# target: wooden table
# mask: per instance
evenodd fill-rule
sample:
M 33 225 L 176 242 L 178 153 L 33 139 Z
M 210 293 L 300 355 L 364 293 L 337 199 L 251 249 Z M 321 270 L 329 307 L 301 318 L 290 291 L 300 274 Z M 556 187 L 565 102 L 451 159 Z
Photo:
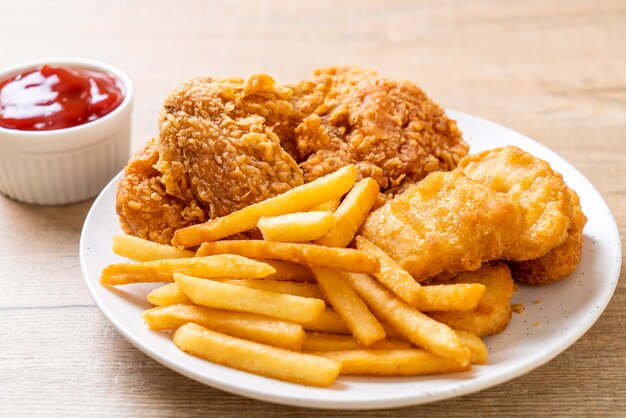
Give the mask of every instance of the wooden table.
M 230 2 L 123 0 L 91 1 L 4 1 L 0 10 L 0 67 L 43 56 L 82 56 L 105 60 L 126 70 L 137 87 L 133 122 L 133 150 L 156 133 L 156 116 L 166 92 L 186 78 L 195 74 L 242 75 L 263 71 L 284 82 L 307 77 L 313 68 L 327 65 L 352 64 L 375 68 L 387 76 L 413 79 L 442 105 L 490 119 L 524 133 L 558 152 L 588 177 L 605 197 L 616 218 L 623 236 L 626 232 L 626 3 L 618 1 L 493 1 L 481 2 L 423 1 L 335 2 L 328 0 L 309 2 L 267 0 Z M 431 416 L 623 416 L 626 412 L 626 286 L 623 275 L 616 293 L 602 317 L 582 339 L 550 363 L 517 379 L 479 393 L 429 405 L 388 411 L 331 413 L 273 405 L 228 394 L 194 382 L 158 364 L 125 341 L 96 308 L 83 285 L 78 258 L 79 234 L 91 201 L 60 207 L 29 206 L 0 197 L 0 321 L 3 330 L 0 348 L 0 416 L 31 415 L 175 416 L 200 414 L 214 416 Z

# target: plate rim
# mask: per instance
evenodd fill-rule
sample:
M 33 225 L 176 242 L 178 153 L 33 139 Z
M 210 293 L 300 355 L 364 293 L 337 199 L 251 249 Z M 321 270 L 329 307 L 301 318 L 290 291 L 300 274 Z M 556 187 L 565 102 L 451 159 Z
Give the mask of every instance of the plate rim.
M 503 129 L 513 136 L 529 141 L 547 154 L 551 154 L 566 163 L 575 174 L 586 183 L 586 187 L 595 193 L 599 199 L 596 203 L 600 204 L 606 209 L 607 221 L 611 221 L 611 240 L 617 252 L 616 262 L 612 264 L 613 275 L 608 275 L 606 279 L 611 287 L 606 297 L 595 311 L 588 313 L 588 318 L 584 325 L 568 332 L 567 337 L 552 345 L 551 349 L 531 357 L 531 361 L 526 361 L 524 365 L 510 370 L 497 371 L 491 375 L 470 379 L 470 384 L 460 379 L 455 386 L 433 390 L 427 397 L 413 397 L 404 393 L 387 394 L 381 399 L 364 399 L 360 400 L 338 399 L 320 399 L 316 396 L 289 397 L 256 388 L 238 385 L 236 380 L 229 382 L 213 379 L 200 372 L 196 372 L 175 361 L 170 361 L 155 348 L 134 335 L 120 322 L 99 297 L 96 291 L 99 281 L 90 280 L 87 268 L 85 245 L 85 231 L 95 215 L 96 208 L 106 193 L 121 177 L 123 170 L 111 179 L 94 201 L 83 223 L 79 244 L 79 255 L 81 271 L 90 296 L 100 311 L 121 335 L 135 347 L 169 369 L 203 384 L 238 395 L 262 401 L 291 406 L 333 410 L 376 409 L 395 408 L 430 403 L 478 392 L 519 377 L 548 362 L 566 350 L 577 341 L 595 324 L 610 302 L 617 287 L 621 271 L 622 253 L 619 232 L 614 216 L 600 193 L 586 177 L 575 167 L 553 150 L 517 131 L 489 120 L 462 112 L 446 109 L 447 114 L 454 120 L 461 118 Z

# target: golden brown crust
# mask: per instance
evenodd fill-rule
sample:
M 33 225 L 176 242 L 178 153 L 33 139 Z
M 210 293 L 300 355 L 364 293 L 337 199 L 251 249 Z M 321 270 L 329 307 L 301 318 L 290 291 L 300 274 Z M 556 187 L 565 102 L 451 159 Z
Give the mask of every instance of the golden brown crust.
M 513 245 L 507 251 L 506 258 L 515 261 L 534 259 L 542 256 L 552 249 L 564 243 L 567 238 L 573 212 L 573 208 L 570 190 L 559 173 L 552 170 L 550 164 L 514 146 L 508 146 L 470 155 L 461 161 L 458 168 L 466 176 L 481 183 L 495 191 L 506 193 L 521 204 L 525 212 L 526 228 L 520 231 Z
M 123 179 L 118 184 L 116 203 L 116 209 L 123 231 L 130 234 L 164 244 L 170 244 L 174 231 L 180 228 L 206 221 L 207 217 L 194 198 L 188 201 L 179 199 L 166 193 L 158 172 L 154 167 L 159 157 L 158 147 L 155 141 L 151 140 L 144 149 L 136 153 L 131 159 L 125 170 Z
M 383 190 L 420 180 L 430 172 L 452 170 L 468 151 L 468 145 L 464 142 L 455 122 L 447 117 L 442 108 L 433 102 L 421 89 L 411 82 L 389 80 L 372 71 L 349 67 L 320 69 L 315 72 L 313 82 L 307 81 L 298 84 L 295 88 L 300 92 L 310 90 L 315 94 L 300 97 L 298 103 L 318 103 L 323 96 L 323 101 L 296 126 L 296 145 L 306 181 L 310 181 L 350 163 L 356 164 L 361 177 L 373 177 Z
M 476 271 L 461 273 L 445 284 L 470 283 L 479 283 L 485 285 L 485 293 L 474 310 L 468 311 L 436 312 L 427 314 L 432 318 L 453 328 L 463 330 L 481 337 L 496 334 L 504 330 L 510 321 L 512 314 L 510 300 L 514 291 L 514 283 L 508 268 L 503 262 L 496 262 L 485 265 Z
M 509 263 L 514 279 L 533 284 L 545 284 L 562 279 L 570 275 L 581 261 L 583 241 L 582 231 L 587 219 L 581 210 L 578 196 L 574 191 L 570 190 L 571 199 L 573 204 L 573 211 L 567 240 L 562 244 L 551 250 L 543 256 L 536 259 L 524 261 L 516 263 L 513 262 Z
M 524 212 L 521 206 L 505 193 L 494 192 L 481 184 L 466 177 L 459 171 L 433 173 L 369 215 L 359 233 L 382 249 L 420 282 L 441 274 L 450 275 L 465 271 L 478 269 L 483 261 L 500 258 L 507 250 L 519 232 L 525 228 Z
M 292 113 L 292 106 L 287 100 L 292 92 L 288 89 L 277 87 L 268 75 L 256 75 L 245 81 L 238 79 L 193 79 L 172 92 L 165 101 L 160 117 L 159 149 L 161 153 L 156 168 L 161 174 L 167 193 L 185 200 L 197 198 L 211 218 L 221 216 L 284 192 L 303 183 L 302 171 L 290 155 L 282 149 L 279 139 L 270 126 L 281 118 L 282 113 Z
M 117 205 L 120 221 L 126 232 L 165 243 L 175 229 L 227 214 L 281 193 L 350 163 L 356 163 L 361 176 L 374 176 L 389 194 L 404 189 L 409 181 L 423 177 L 428 171 L 452 168 L 467 151 L 467 147 L 453 121 L 416 86 L 408 82 L 394 82 L 378 76 L 375 72 L 351 68 L 318 70 L 313 79 L 290 85 L 276 85 L 271 77 L 263 74 L 252 75 L 249 79 L 199 77 L 186 82 L 169 95 L 160 114 L 158 142 L 130 160 L 126 176 L 120 184 Z M 329 143 L 320 137 L 311 136 L 310 129 L 315 118 L 319 118 L 321 126 L 329 126 Z M 340 119 L 346 117 L 350 122 L 350 132 L 342 131 Z M 167 203 L 163 209 L 150 197 L 154 195 Z M 175 215 L 170 212 L 178 207 L 182 213 Z M 168 218 L 161 220 L 154 219 L 160 213 Z M 356 99 L 362 102 L 345 107 Z
M 385 251 L 420 282 L 478 268 L 481 262 L 502 259 L 513 261 L 514 277 L 534 283 L 554 281 L 571 273 L 580 260 L 582 244 L 582 229 L 586 220 L 580 209 L 578 197 L 564 182 L 560 174 L 553 171 L 547 163 L 515 147 L 510 146 L 480 153 L 464 158 L 455 170 L 445 173 L 433 173 L 372 213 L 363 224 L 360 233 Z

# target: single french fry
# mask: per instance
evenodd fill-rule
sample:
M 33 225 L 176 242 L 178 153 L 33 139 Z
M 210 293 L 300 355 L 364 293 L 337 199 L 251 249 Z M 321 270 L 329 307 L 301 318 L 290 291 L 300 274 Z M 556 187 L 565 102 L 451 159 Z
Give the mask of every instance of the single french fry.
M 286 261 L 276 260 L 262 259 L 258 260 L 271 266 L 277 271 L 265 277 L 266 279 L 285 280 L 303 282 L 313 282 L 315 280 L 309 268 L 303 265 Z
M 351 336 L 347 335 L 332 334 L 315 332 L 306 332 L 306 334 L 302 348 L 303 351 L 323 351 L 354 350 L 366 348 Z M 411 348 L 410 344 L 401 341 L 385 339 L 371 345 L 367 349 L 400 349 Z
M 197 252 L 198 256 L 206 256 L 220 254 L 236 254 L 250 258 L 261 259 L 265 258 L 283 260 L 308 265 L 314 265 L 348 271 L 357 272 L 376 272 L 380 266 L 378 260 L 358 250 L 342 248 L 333 248 L 310 244 L 291 243 L 257 240 L 223 240 L 225 241 L 207 242 L 201 245 Z
M 151 291 L 147 296 L 148 301 L 157 306 L 166 306 L 180 304 L 193 304 L 193 303 L 176 283 L 172 282 L 173 283 L 168 283 Z
M 303 297 L 325 300 L 325 298 L 318 285 L 314 283 L 309 283 L 295 282 L 280 280 L 269 280 L 265 279 L 261 280 L 255 279 L 213 279 L 225 283 L 250 288 Z
M 385 338 L 385 333 L 381 325 L 347 281 L 340 276 L 335 270 L 314 266 L 311 267 L 321 289 L 334 309 L 342 318 L 347 326 L 352 332 L 357 340 L 364 345 L 368 346 L 377 342 Z
M 372 275 L 377 279 L 376 280 L 405 302 L 412 306 L 416 306 L 420 300 L 421 289 L 422 287 L 408 272 L 403 269 L 382 250 L 369 241 L 359 235 L 356 239 L 357 248 L 377 258 L 380 263 L 380 270 Z
M 151 261 L 165 259 L 171 259 L 192 257 L 196 254 L 191 251 L 157 243 L 134 236 L 126 234 L 115 234 L 113 237 L 113 252 L 118 255 L 137 261 Z
M 338 207 L 340 203 L 340 199 L 336 198 L 325 202 L 318 205 L 311 209 L 313 211 L 324 211 L 335 212 Z
M 484 342 L 477 336 L 466 331 L 454 329 L 455 332 L 466 347 L 468 347 L 471 353 L 471 362 L 474 364 L 487 364 L 488 352 L 487 348 Z
M 196 304 L 213 308 L 243 312 L 255 313 L 298 323 L 314 321 L 322 312 L 326 308 L 323 300 L 302 297 L 248 288 L 211 280 L 202 279 L 175 273 L 174 278 L 176 282 L 190 299 Z
M 465 371 L 471 369 L 471 364 L 462 365 L 454 360 L 438 356 L 424 349 L 396 349 L 380 350 L 362 349 L 360 350 L 330 351 L 318 351 L 312 353 L 341 362 L 342 366 L 340 374 L 345 375 L 403 376 L 414 375 L 423 375 L 456 372 Z
M 276 280 L 236 279 L 222 279 L 214 278 L 213 280 L 229 284 L 251 288 L 304 297 L 326 300 L 318 285 L 313 283 L 294 282 L 288 281 Z M 153 304 L 159 306 L 165 306 L 183 303 L 189 304 L 193 303 L 176 283 L 169 283 L 153 290 L 147 295 L 147 299 Z
M 341 272 L 341 276 L 347 280 L 373 311 L 378 318 L 387 322 L 413 343 L 439 356 L 452 359 L 464 366 L 470 363 L 471 355 L 469 349 L 465 347 L 451 328 L 428 317 L 396 297 L 379 284 L 369 275 Z
M 341 368 L 341 363 L 327 358 L 292 351 L 274 347 L 222 334 L 193 323 L 189 323 L 179 327 L 172 337 L 175 344 L 182 350 L 188 353 L 216 363 L 264 376 L 297 383 L 325 387 L 333 383 L 337 377 Z
M 331 308 L 326 308 L 316 320 L 301 323 L 304 329 L 314 331 L 337 334 L 344 334 L 351 335 L 352 333 L 345 324 L 341 316 Z
M 274 268 L 266 264 L 237 255 L 222 254 L 217 256 L 171 259 L 142 262 L 126 263 L 109 265 L 102 271 L 100 281 L 102 285 L 119 285 L 144 282 L 173 282 L 173 273 L 178 272 L 205 278 L 217 277 L 236 278 L 262 278 L 275 272 Z
M 458 284 L 449 284 L 422 286 L 420 295 L 414 306 L 421 312 L 460 311 L 468 311 L 474 309 L 484 294 L 486 289 L 484 285 L 479 283 L 460 283 Z
M 376 181 L 368 177 L 358 182 L 347 195 L 334 213 L 335 221 L 335 226 L 328 234 L 315 241 L 316 244 L 332 247 L 346 247 L 350 242 L 370 211 L 378 195 L 380 189 Z
M 275 216 L 289 213 L 305 211 L 329 200 L 340 198 L 344 194 L 352 187 L 356 179 L 357 171 L 354 165 L 348 165 L 332 173 L 317 179 L 311 182 L 294 188 L 282 194 L 256 204 L 251 205 L 223 217 L 217 218 L 208 222 L 177 230 L 171 244 L 177 247 L 193 247 L 207 241 L 214 241 L 241 232 L 255 228 L 260 218 L 264 216 Z
M 335 219 L 332 213 L 328 211 L 308 211 L 306 212 L 298 212 L 270 217 L 263 217 L 259 219 L 257 226 L 261 232 L 264 239 L 269 241 L 290 242 L 305 242 L 314 240 L 328 233 L 335 224 Z
M 152 308 L 143 312 L 142 316 L 147 325 L 154 330 L 174 330 L 189 322 L 196 323 L 218 332 L 270 345 L 298 351 L 301 349 L 305 336 L 301 325 L 253 314 L 217 310 L 201 306 L 184 304 L 177 304 L 168 306 Z

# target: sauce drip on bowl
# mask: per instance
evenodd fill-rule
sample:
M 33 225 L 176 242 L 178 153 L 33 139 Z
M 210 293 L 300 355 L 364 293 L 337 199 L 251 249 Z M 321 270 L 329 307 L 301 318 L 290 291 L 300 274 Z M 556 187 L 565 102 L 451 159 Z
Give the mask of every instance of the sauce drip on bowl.
M 30 131 L 56 130 L 81 125 L 95 120 L 104 116 L 112 111 L 122 103 L 124 95 L 118 80 L 110 74 L 84 69 L 45 66 L 22 73 L 0 82 L 0 127 L 11 129 Z

